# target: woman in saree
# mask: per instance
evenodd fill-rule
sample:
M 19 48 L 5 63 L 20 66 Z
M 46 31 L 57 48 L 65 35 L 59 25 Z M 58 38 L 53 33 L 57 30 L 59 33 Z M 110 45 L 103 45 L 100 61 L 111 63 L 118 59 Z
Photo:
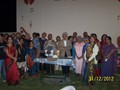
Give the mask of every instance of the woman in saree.
M 112 44 L 112 40 L 110 36 L 107 36 L 106 39 L 106 44 L 103 46 L 102 51 L 103 60 L 102 61 L 101 72 L 101 76 L 113 76 L 115 72 L 117 67 L 116 68 L 117 64 L 117 48 Z
M 96 38 L 92 37 L 90 39 L 90 44 L 86 49 L 85 53 L 84 54 L 84 59 L 86 62 L 86 67 L 84 71 L 83 82 L 84 84 L 88 84 L 93 85 L 93 80 L 89 80 L 92 78 L 94 78 L 95 74 L 95 66 L 97 63 L 96 57 L 98 53 L 99 49 L 98 45 L 96 44 L 95 39 Z
M 34 42 L 30 41 L 30 44 L 29 49 L 28 47 L 26 51 L 27 55 L 26 54 L 27 65 L 29 70 L 28 71 L 29 75 L 33 77 L 33 78 L 37 78 L 38 70 L 39 69 L 37 64 L 39 63 L 34 63 L 34 59 L 37 58 L 38 58 L 38 52 L 36 48 L 34 46 L 33 48 L 33 43 Z
M 84 38 L 84 41 L 85 45 L 84 45 L 82 50 L 82 54 L 83 56 L 85 52 L 87 47 L 90 45 L 90 37 L 88 36 Z M 84 72 L 86 67 L 86 62 L 87 61 L 83 60 L 82 73 L 82 78 L 84 76 Z M 83 59 L 84 59 L 84 58 L 83 57 Z
M 17 50 L 16 50 L 14 45 L 12 44 L 12 40 L 13 41 L 11 36 L 10 35 L 7 39 L 7 45 L 5 49 L 6 55 L 5 61 L 6 73 L 6 80 L 9 86 L 10 85 L 15 85 L 19 84 L 20 79 L 19 75 L 19 71 L 17 67 L 16 60 L 17 62 Z
M 106 40 L 107 34 L 103 34 L 101 37 L 100 45 L 99 49 L 98 58 L 98 66 L 99 74 L 95 76 L 100 76 L 101 71 L 101 67 L 102 57 L 102 49 L 105 44 L 106 44 Z

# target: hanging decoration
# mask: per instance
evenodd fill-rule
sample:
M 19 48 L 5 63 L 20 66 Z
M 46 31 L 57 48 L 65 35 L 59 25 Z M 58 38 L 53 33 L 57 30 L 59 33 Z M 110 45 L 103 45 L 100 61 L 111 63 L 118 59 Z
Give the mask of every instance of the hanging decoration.
M 32 28 L 32 21 L 30 21 L 30 28 Z
M 31 6 L 34 2 L 36 0 L 24 0 L 24 2 L 26 5 L 30 5 Z M 30 13 L 34 12 L 34 8 L 30 8 Z
M 36 1 L 34 0 L 24 0 L 24 3 L 30 7 L 30 18 L 32 19 L 32 13 L 34 13 L 34 7 L 33 9 L 32 4 Z M 29 24 L 30 30 L 32 27 L 32 20 L 31 20 L 30 20 Z M 23 17 L 22 15 L 22 21 L 23 19 L 24 15 Z
M 30 8 L 30 13 L 33 13 L 34 11 L 34 9 L 32 8 Z
M 27 5 L 32 5 L 33 4 L 35 0 L 24 0 L 24 3 Z

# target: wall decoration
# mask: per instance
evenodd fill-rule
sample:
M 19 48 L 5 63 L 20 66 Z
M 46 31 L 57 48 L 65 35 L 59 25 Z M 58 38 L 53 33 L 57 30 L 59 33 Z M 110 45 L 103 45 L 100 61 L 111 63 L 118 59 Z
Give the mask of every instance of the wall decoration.
M 33 4 L 35 0 L 24 0 L 24 3 L 27 5 L 32 5 Z
M 33 13 L 34 11 L 34 9 L 32 8 L 30 8 L 30 13 Z
M 24 3 L 29 6 L 30 10 L 29 8 L 30 12 L 29 10 L 30 14 L 31 20 L 32 18 L 32 13 L 34 13 L 34 7 L 33 9 L 32 4 L 36 1 L 34 0 L 24 0 Z M 32 27 L 32 19 L 31 21 L 30 19 L 29 24 L 30 30 Z M 22 21 L 24 18 L 24 16 L 22 16 Z
M 32 21 L 30 21 L 30 28 L 32 28 Z

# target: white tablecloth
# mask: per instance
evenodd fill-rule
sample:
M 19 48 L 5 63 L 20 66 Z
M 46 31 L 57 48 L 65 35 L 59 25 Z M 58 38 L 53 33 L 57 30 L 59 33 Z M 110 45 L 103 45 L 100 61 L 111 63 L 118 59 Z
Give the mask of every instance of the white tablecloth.
M 46 58 L 35 58 L 34 61 L 35 62 L 43 63 L 52 64 L 60 65 L 65 66 L 70 66 L 74 68 L 75 68 L 74 59 L 70 58 L 59 58 L 56 60 L 49 60 Z

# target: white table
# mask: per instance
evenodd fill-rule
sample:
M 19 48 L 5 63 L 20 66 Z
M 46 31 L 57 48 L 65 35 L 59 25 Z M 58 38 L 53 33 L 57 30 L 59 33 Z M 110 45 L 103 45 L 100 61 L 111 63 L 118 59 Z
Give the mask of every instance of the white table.
M 74 63 L 74 59 L 70 58 L 57 58 L 56 60 L 52 60 L 52 57 L 51 60 L 47 60 L 50 58 L 36 58 L 35 57 L 34 62 L 44 63 L 49 64 L 54 64 L 64 66 L 70 66 L 74 68 L 75 64 Z M 54 58 L 53 57 L 53 59 L 54 59 Z
M 43 66 L 42 66 L 44 63 L 47 64 L 51 64 L 65 66 L 69 66 L 73 68 L 75 68 L 74 59 L 70 58 L 55 58 L 57 59 L 53 58 L 35 58 L 34 61 L 36 63 L 42 63 L 41 68 L 42 72 L 41 71 L 42 76 L 44 76 L 43 73 Z M 66 74 L 64 78 L 65 80 L 66 82 Z M 45 78 L 47 78 L 46 76 Z M 52 61 L 52 59 L 53 59 L 53 60 Z

